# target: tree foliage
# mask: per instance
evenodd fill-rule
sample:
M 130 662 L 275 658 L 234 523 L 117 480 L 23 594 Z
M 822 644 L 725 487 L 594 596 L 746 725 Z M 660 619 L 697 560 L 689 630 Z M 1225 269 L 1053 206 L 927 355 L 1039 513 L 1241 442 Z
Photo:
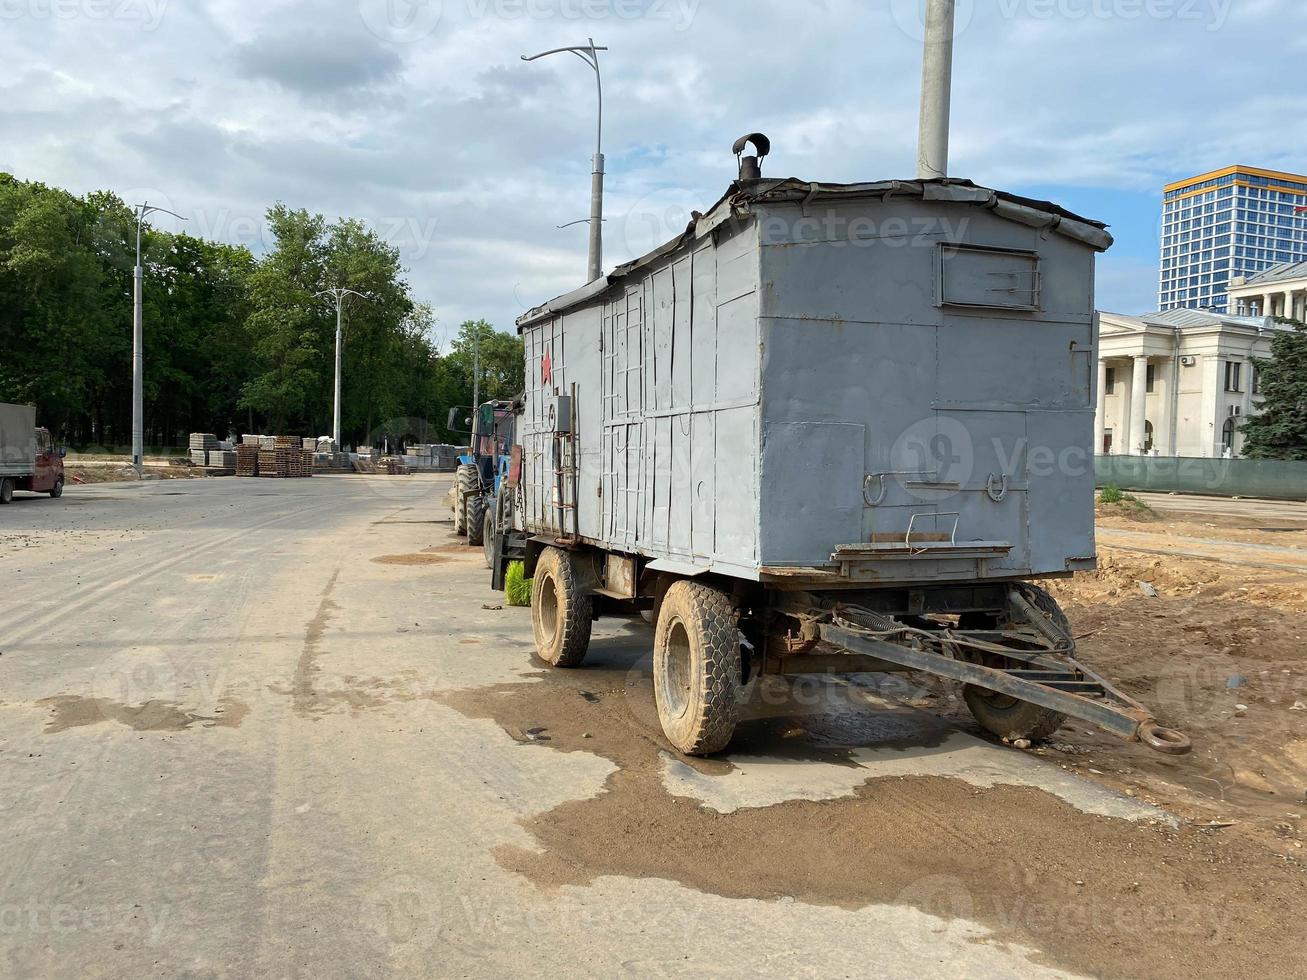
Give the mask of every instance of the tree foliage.
M 1246 438 L 1242 452 L 1243 456 L 1256 459 L 1307 460 L 1307 325 L 1296 321 L 1292 330 L 1278 331 L 1272 340 L 1272 356 L 1270 360 L 1257 360 L 1260 393 L 1265 397 L 1261 413 L 1250 417 L 1243 424 L 1242 430 Z
M 472 403 L 472 338 L 480 336 L 482 398 L 510 397 L 522 389 L 521 341 L 478 320 L 465 323 L 444 357 L 432 337 L 436 321 L 431 306 L 415 301 L 397 250 L 356 219 L 330 221 L 318 214 L 277 203 L 267 212 L 271 249 L 259 258 L 246 249 L 145 227 L 143 237 L 146 443 L 153 446 L 182 446 L 190 431 L 322 434 L 331 432 L 334 392 L 336 310 L 324 289 L 344 285 L 367 298 L 347 297 L 343 308 L 342 439 L 351 443 L 450 439 L 443 425 L 450 406 Z M 0 173 L 0 401 L 35 403 L 40 421 L 66 442 L 123 449 L 130 442 L 132 309 L 136 224 L 133 206 L 107 191 L 77 197 L 62 190 Z

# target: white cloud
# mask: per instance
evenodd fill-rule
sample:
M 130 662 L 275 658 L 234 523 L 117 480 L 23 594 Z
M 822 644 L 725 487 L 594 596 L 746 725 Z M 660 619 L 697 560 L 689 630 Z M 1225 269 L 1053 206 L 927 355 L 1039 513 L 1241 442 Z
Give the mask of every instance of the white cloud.
M 757 129 L 774 139 L 767 173 L 840 180 L 912 176 L 920 44 L 896 17 L 918 0 L 872 4 L 843 0 L 354 0 L 199 0 L 146 6 L 146 0 L 81 0 L 119 6 L 123 17 L 41 17 L 41 0 L 0 0 L 0 165 L 73 190 L 151 188 L 216 235 L 259 244 L 251 230 L 272 201 L 370 220 L 401 247 L 418 297 L 432 301 L 445 328 L 484 315 L 506 328 L 521 309 L 576 286 L 584 268 L 586 227 L 556 228 L 587 213 L 595 98 L 593 74 L 577 59 L 562 56 L 526 65 L 518 55 L 594 38 L 603 45 L 608 175 L 607 266 L 646 251 L 655 234 L 716 199 L 733 176 L 732 140 Z M 1234 161 L 1295 169 L 1307 164 L 1307 94 L 1275 81 L 1296 76 L 1307 9 L 1291 0 L 1053 0 L 977 0 L 956 48 L 953 171 L 989 186 L 1094 187 L 1138 190 Z M 1099 294 L 1121 305 L 1141 303 L 1155 287 L 1143 242 L 1126 261 L 1104 260 Z M 376 26 L 374 3 L 389 4 L 427 33 L 393 43 Z M 158 21 L 128 15 L 132 6 L 163 11 Z M 1091 215 L 1121 225 L 1120 215 Z

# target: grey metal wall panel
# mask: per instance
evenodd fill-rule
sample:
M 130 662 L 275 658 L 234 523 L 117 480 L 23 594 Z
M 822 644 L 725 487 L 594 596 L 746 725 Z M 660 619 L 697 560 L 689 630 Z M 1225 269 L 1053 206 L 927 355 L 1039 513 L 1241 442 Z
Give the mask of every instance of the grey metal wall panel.
M 795 205 L 762 212 L 763 423 L 766 430 L 778 423 L 834 422 L 865 423 L 865 473 L 856 478 L 876 503 L 863 503 L 860 541 L 906 534 L 909 526 L 966 540 L 1006 541 L 1013 547 L 1005 558 L 991 560 L 983 570 L 991 575 L 1065 571 L 1067 559 L 1093 553 L 1092 525 L 1085 527 L 1081 512 L 1093 493 L 1084 476 L 1029 470 L 1029 452 L 1038 443 L 1059 450 L 1092 438 L 1092 415 L 1071 414 L 1063 425 L 1041 420 L 1052 410 L 1074 414 L 1091 406 L 1094 344 L 1090 292 L 1094 256 L 1089 248 L 980 211 L 907 201 L 863 202 L 805 213 Z M 945 241 L 1035 254 L 1021 265 L 1039 269 L 1039 310 L 987 309 L 943 303 L 939 293 Z M 785 564 L 815 564 L 828 560 L 827 545 L 817 537 L 802 551 L 780 508 L 766 506 L 797 494 L 804 474 L 768 466 L 764 476 L 763 555 L 786 554 Z M 851 493 L 843 484 L 827 491 L 832 510 Z M 853 481 L 852 473 L 831 472 L 830 479 Z M 805 460 L 808 472 L 823 472 L 820 462 Z M 1061 499 L 1075 497 L 1061 522 Z
M 777 517 L 775 528 L 769 526 L 763 539 L 762 564 L 769 566 L 811 563 L 811 555 L 823 549 L 828 557 L 837 546 L 861 541 L 866 426 L 849 423 L 802 423 L 774 422 L 764 425 L 762 444 L 762 512 Z
M 1064 570 L 1067 558 L 1088 558 L 1095 554 L 1094 527 L 1094 505 L 1092 451 L 1094 418 L 1093 409 L 1076 412 L 1055 412 L 1029 413 L 1030 448 L 1027 464 L 1031 489 L 1029 496 L 1029 517 L 1031 529 L 1031 567 L 1036 570 Z
M 715 411 L 715 453 L 712 461 L 715 477 L 714 512 L 715 540 L 713 557 L 723 562 L 746 566 L 756 565 L 758 558 L 759 503 L 759 437 L 757 412 L 752 406 Z

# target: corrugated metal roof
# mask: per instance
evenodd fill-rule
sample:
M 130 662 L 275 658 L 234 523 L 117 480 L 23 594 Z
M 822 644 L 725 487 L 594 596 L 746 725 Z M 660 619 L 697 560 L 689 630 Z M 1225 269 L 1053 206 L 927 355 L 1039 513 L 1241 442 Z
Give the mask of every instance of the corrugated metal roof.
M 685 232 L 646 255 L 619 266 L 596 281 L 554 299 L 523 314 L 516 322 L 519 328 L 587 302 L 612 285 L 708 233 L 755 203 L 826 200 L 843 198 L 913 196 L 924 200 L 972 204 L 992 211 L 1009 220 L 1059 233 L 1103 252 L 1114 242 L 1104 223 L 1081 217 L 1051 202 L 1035 200 L 984 187 L 967 180 L 952 178 L 924 181 L 893 180 L 848 184 L 825 183 L 788 178 L 733 183 L 705 215 L 694 211 Z
M 1259 285 L 1288 280 L 1307 278 L 1307 261 L 1300 262 L 1281 263 L 1247 279 L 1244 286 Z
M 1262 330 L 1278 328 L 1275 324 L 1260 316 L 1243 316 L 1215 313 L 1207 311 L 1190 309 L 1175 309 L 1164 312 L 1150 313 L 1134 319 L 1147 325 L 1185 328 L 1196 327 L 1228 326 Z

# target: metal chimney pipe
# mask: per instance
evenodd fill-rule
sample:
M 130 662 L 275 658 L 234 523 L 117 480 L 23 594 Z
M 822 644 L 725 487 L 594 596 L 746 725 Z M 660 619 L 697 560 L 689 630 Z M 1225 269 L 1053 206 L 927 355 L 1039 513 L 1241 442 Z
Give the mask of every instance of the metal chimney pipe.
M 943 179 L 948 173 L 949 138 L 954 27 L 955 23 L 955 0 L 926 0 L 924 45 L 917 175 L 919 179 Z

